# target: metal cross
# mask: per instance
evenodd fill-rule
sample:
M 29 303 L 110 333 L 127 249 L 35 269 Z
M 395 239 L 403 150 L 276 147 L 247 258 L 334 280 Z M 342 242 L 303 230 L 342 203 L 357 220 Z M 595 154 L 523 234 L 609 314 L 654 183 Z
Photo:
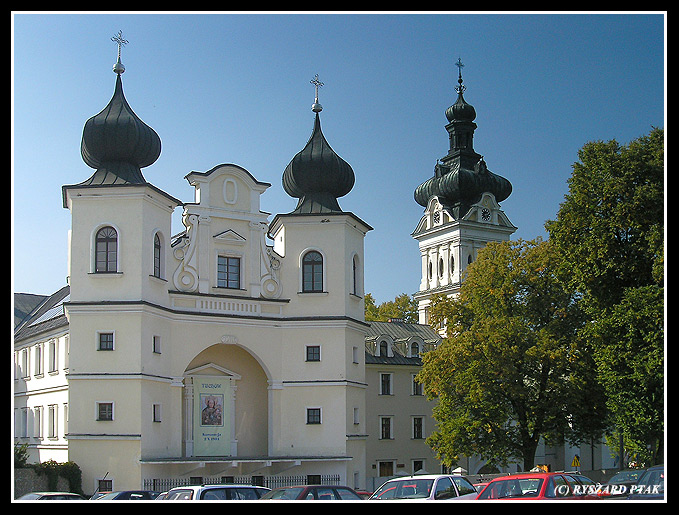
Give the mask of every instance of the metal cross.
M 462 81 L 461 71 L 464 66 L 462 62 L 460 56 L 455 64 L 458 68 L 459 69 L 458 82 L 459 85 L 455 88 L 458 94 L 460 94 L 465 91 L 466 87 L 462 84 L 463 80 Z
M 314 75 L 316 76 L 309 82 L 315 86 L 315 98 L 317 103 L 318 101 L 318 88 L 324 86 L 324 83 L 319 80 L 319 78 L 318 74 Z
M 122 37 L 122 31 L 119 31 L 118 34 L 110 38 L 113 42 L 117 43 L 118 47 L 118 60 L 120 60 L 121 52 L 121 47 L 130 42 L 126 40 Z

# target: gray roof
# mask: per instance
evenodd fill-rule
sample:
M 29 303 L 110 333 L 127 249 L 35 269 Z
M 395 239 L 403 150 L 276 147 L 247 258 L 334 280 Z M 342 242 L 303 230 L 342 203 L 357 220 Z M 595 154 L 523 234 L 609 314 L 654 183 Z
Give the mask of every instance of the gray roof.
M 409 357 L 402 352 L 413 337 L 420 340 L 428 347 L 434 347 L 438 345 L 442 338 L 431 326 L 423 324 L 408 323 L 396 320 L 386 322 L 371 322 L 365 338 L 366 346 L 365 360 L 366 364 L 401 365 L 421 366 L 422 362 L 420 357 Z M 392 356 L 377 356 L 367 348 L 376 343 L 384 336 L 390 337 L 394 343 Z
M 14 337 L 15 342 L 28 338 L 34 335 L 68 325 L 68 321 L 65 316 L 63 304 L 70 299 L 70 286 L 65 286 L 50 296 L 45 298 L 45 300 L 34 308 L 15 328 Z

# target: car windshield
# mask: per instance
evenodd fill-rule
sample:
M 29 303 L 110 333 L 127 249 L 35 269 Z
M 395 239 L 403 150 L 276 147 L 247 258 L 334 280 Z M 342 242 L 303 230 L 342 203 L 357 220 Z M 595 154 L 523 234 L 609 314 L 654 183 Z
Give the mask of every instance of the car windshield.
M 273 490 L 261 497 L 264 499 L 275 499 L 292 500 L 296 499 L 303 490 L 303 487 L 297 488 L 286 488 L 278 490 Z
M 537 496 L 543 482 L 542 478 L 512 478 L 504 480 L 493 481 L 483 490 L 477 499 L 497 499 L 523 497 L 532 497 Z
M 429 497 L 434 483 L 433 479 L 414 479 L 389 481 L 381 486 L 372 496 L 373 499 L 406 499 L 425 498 Z
M 608 483 L 613 484 L 624 482 L 637 481 L 641 474 L 641 471 L 628 471 L 624 472 L 619 472 L 614 475 Z
M 653 469 L 651 470 L 647 470 L 641 477 L 637 483 L 638 486 L 648 486 L 659 485 L 660 491 L 664 491 L 664 470 L 660 469 Z

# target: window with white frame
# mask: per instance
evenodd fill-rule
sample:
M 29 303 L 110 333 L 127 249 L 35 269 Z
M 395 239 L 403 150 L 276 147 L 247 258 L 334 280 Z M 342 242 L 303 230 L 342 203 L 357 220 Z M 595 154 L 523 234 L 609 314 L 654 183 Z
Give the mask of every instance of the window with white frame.
M 161 354 L 161 337 L 158 335 L 153 335 L 152 340 L 152 352 L 155 354 Z
M 323 257 L 318 251 L 309 251 L 303 256 L 302 263 L 302 292 L 324 292 L 323 277 Z
M 393 416 L 379 416 L 380 432 L 380 440 L 389 440 L 393 439 Z
M 321 361 L 321 349 L 320 345 L 307 345 L 306 348 L 306 358 L 305 358 L 307 362 L 317 362 Z
M 33 408 L 33 437 L 38 438 L 42 438 L 42 420 L 43 406 L 37 406 Z
M 412 420 L 412 439 L 424 439 L 424 418 L 421 416 L 413 416 L 411 420 Z
M 380 395 L 392 395 L 393 389 L 393 373 L 380 373 Z
M 57 434 L 58 426 L 57 422 L 58 420 L 58 414 L 57 405 L 48 405 L 48 438 L 57 438 L 58 432 Z
M 118 233 L 113 227 L 107 226 L 102 228 L 97 232 L 95 240 L 95 273 L 110 273 L 117 272 L 118 244 Z
M 161 404 L 153 404 L 152 409 L 152 418 L 153 422 L 158 422 L 158 423 L 162 421 L 162 415 Z
M 41 376 L 43 373 L 43 344 L 41 343 L 34 346 L 34 376 Z
M 321 408 L 315 408 L 307 408 L 306 413 L 306 423 L 312 425 L 317 424 L 321 424 Z
M 157 278 L 162 278 L 163 272 L 162 262 L 163 252 L 162 240 L 160 235 L 157 231 L 154 236 L 153 259 L 153 276 Z
M 412 392 L 411 392 L 413 396 L 422 396 L 423 394 L 423 387 L 422 383 L 418 382 L 417 379 L 417 373 L 412 373 L 411 376 Z
M 240 257 L 221 255 L 217 255 L 217 287 L 224 288 L 237 289 L 241 289 L 241 261 Z
M 48 373 L 54 373 L 58 371 L 58 343 L 57 339 L 50 339 L 48 347 Z
M 110 421 L 114 420 L 114 406 L 113 402 L 96 402 L 96 421 Z
M 97 332 L 97 349 L 100 351 L 114 351 L 114 332 L 102 332 Z

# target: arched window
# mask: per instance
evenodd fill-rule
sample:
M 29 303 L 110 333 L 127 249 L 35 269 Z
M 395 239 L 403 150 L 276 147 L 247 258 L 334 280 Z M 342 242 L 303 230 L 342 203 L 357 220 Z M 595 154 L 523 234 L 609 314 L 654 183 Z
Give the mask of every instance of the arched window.
M 385 340 L 381 340 L 379 343 L 379 356 L 382 357 L 387 357 L 389 353 L 389 343 Z
M 157 232 L 154 236 L 154 249 L 153 272 L 153 276 L 161 279 L 161 254 L 162 248 L 160 236 Z
M 412 342 L 410 348 L 410 357 L 419 357 L 420 351 L 420 347 L 418 342 Z
M 323 257 L 318 251 L 309 251 L 304 256 L 302 262 L 302 292 L 323 292 Z
M 96 249 L 95 272 L 98 273 L 117 272 L 117 246 L 118 240 L 116 231 L 113 227 L 107 226 L 100 229 L 96 235 Z

